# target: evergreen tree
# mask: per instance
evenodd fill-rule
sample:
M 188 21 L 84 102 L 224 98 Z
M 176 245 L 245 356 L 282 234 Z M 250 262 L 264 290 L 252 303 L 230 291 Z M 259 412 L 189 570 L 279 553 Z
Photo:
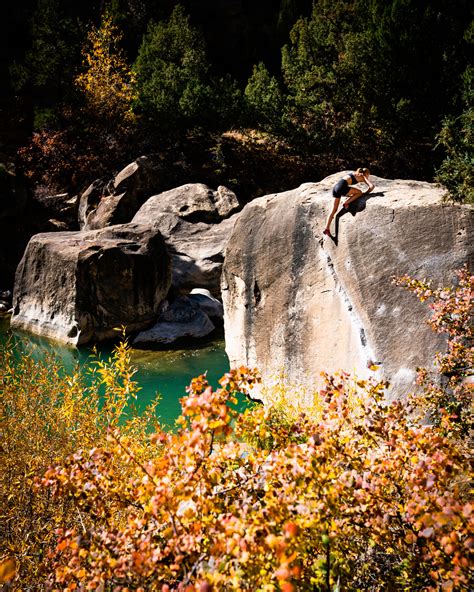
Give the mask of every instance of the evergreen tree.
M 437 180 L 447 188 L 452 199 L 459 202 L 474 203 L 474 68 L 470 65 L 463 75 L 464 87 L 463 95 L 465 107 L 462 113 L 458 116 L 445 119 L 441 130 L 438 136 L 438 144 L 446 150 L 446 157 L 437 171 Z
M 271 76 L 264 64 L 261 62 L 254 66 L 252 75 L 249 79 L 244 93 L 246 105 L 249 111 L 252 123 L 276 131 L 282 129 L 282 120 L 284 113 L 284 97 L 277 80 L 274 76 Z
M 80 18 L 72 15 L 70 3 L 57 0 L 38 0 L 36 10 L 30 20 L 31 47 L 26 51 L 24 59 L 15 61 L 10 67 L 12 83 L 17 92 L 21 91 L 33 95 L 36 109 L 35 127 L 40 128 L 46 125 L 50 125 L 55 119 L 55 108 L 63 101 L 71 98 L 73 86 L 72 82 L 75 71 L 80 61 L 80 49 L 84 36 L 84 26 Z
M 300 18 L 292 29 L 290 42 L 282 50 L 282 71 L 288 90 L 293 120 L 316 147 L 326 151 L 328 144 L 350 159 L 356 155 L 365 159 L 392 160 L 400 173 L 418 165 L 424 153 L 428 159 L 439 122 L 457 91 L 457 82 L 466 62 L 466 45 L 462 40 L 462 34 L 470 16 L 469 4 L 463 0 L 456 3 L 440 0 L 428 3 L 414 0 L 359 0 L 355 2 L 316 0 L 310 18 Z
M 138 108 L 155 127 L 169 131 L 185 127 L 198 122 L 201 116 L 208 108 L 212 95 L 212 90 L 208 82 L 209 65 L 207 61 L 203 36 L 191 23 L 182 6 L 176 6 L 167 22 L 151 23 L 142 43 L 135 65 L 138 87 Z
M 350 45 L 359 27 L 358 18 L 351 5 L 343 1 L 320 0 L 314 3 L 311 17 L 299 19 L 291 30 L 290 43 L 284 46 L 282 52 L 282 73 L 289 93 L 290 111 L 293 120 L 304 132 L 314 145 L 322 147 L 337 140 L 338 131 L 343 129 L 354 109 L 354 82 L 344 66 L 347 58 L 345 48 Z

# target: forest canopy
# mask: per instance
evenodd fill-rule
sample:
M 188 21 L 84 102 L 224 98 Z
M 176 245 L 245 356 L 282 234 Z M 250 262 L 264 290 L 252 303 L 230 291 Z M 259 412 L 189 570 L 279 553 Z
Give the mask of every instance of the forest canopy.
M 457 201 L 472 201 L 472 71 L 470 57 L 472 49 L 472 7 L 466 0 L 420 2 L 416 0 L 301 0 L 261 1 L 257 3 L 185 0 L 117 0 L 81 3 L 64 0 L 31 0 L 14 7 L 3 23 L 5 30 L 2 66 L 2 112 L 6 131 L 2 151 L 10 154 L 22 146 L 20 162 L 31 182 L 60 190 L 92 181 L 106 168 L 113 170 L 146 151 L 192 150 L 193 140 L 198 136 L 215 162 L 209 167 L 235 178 L 237 174 L 222 152 L 221 134 L 236 129 L 246 138 L 255 133 L 265 138 L 270 147 L 283 146 L 287 154 L 308 156 L 302 176 L 364 162 L 380 175 L 441 181 Z M 93 37 L 105 39 L 108 47 L 90 46 Z M 86 81 L 95 81 L 95 100 Z

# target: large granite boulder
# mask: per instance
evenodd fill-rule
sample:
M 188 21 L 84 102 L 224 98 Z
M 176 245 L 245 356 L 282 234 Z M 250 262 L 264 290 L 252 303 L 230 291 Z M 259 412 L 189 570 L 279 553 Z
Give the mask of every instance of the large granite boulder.
M 175 294 L 186 294 L 196 287 L 207 289 L 215 296 L 220 296 L 220 280 L 225 248 L 239 214 L 234 212 L 240 207 L 234 193 L 224 187 L 219 187 L 216 192 L 201 184 L 189 184 L 150 198 L 140 209 L 134 217 L 132 222 L 142 224 L 151 224 L 160 231 L 165 240 L 172 259 L 172 289 Z
M 226 349 L 232 366 L 244 364 L 258 367 L 267 383 L 283 371 L 290 383 L 301 383 L 318 388 L 321 383 L 320 371 L 333 372 L 340 369 L 365 377 L 372 362 L 380 363 L 379 375 L 392 382 L 391 396 L 402 396 L 412 389 L 416 366 L 431 365 L 434 352 L 445 347 L 445 339 L 434 334 L 425 322 L 429 315 L 428 307 L 406 291 L 393 285 L 392 277 L 407 274 L 421 278 L 431 278 L 436 286 L 454 280 L 454 271 L 473 258 L 473 207 L 443 203 L 443 190 L 429 183 L 375 178 L 375 191 L 355 203 L 350 211 L 341 210 L 335 221 L 337 232 L 333 240 L 322 235 L 326 219 L 333 202 L 331 188 L 340 174 L 328 177 L 319 183 L 308 183 L 292 191 L 260 198 L 247 205 L 240 214 L 227 245 L 222 280 Z
M 106 339 L 117 335 L 115 328 L 123 326 L 129 331 L 141 330 L 150 326 L 157 318 L 161 301 L 165 298 L 170 286 L 170 260 L 162 237 L 156 229 L 136 224 L 129 224 L 93 231 L 44 233 L 33 236 L 16 271 L 11 327 L 23 329 L 75 345 Z

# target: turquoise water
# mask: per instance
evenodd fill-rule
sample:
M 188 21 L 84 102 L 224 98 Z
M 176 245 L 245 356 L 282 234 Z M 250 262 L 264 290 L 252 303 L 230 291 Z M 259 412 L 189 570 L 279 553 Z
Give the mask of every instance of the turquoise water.
M 135 378 L 141 388 L 138 394 L 138 407 L 143 408 L 158 394 L 162 397 L 156 413 L 164 425 L 172 427 L 181 410 L 179 399 L 186 394 L 185 390 L 192 378 L 207 372 L 207 377 L 213 388 L 218 386 L 218 380 L 229 368 L 228 358 L 224 350 L 224 341 L 222 336 L 203 343 L 199 349 L 184 349 L 165 351 L 131 350 L 132 365 L 138 369 Z M 0 318 L 0 346 L 10 338 L 22 351 L 27 351 L 36 359 L 41 360 L 53 353 L 67 371 L 71 371 L 78 365 L 82 366 L 90 364 L 92 351 L 90 347 L 71 348 L 54 341 L 22 332 L 12 332 L 9 328 L 8 318 Z M 98 348 L 102 360 L 110 355 L 112 346 L 108 345 Z M 246 406 L 247 402 L 242 397 L 237 408 L 241 410 Z

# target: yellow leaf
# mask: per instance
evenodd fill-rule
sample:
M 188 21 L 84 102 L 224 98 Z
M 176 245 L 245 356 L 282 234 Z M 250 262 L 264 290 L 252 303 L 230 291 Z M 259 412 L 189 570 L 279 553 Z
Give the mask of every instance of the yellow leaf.
M 13 558 L 10 557 L 0 560 L 0 583 L 6 583 L 10 581 L 15 576 L 16 572 L 16 564 Z

